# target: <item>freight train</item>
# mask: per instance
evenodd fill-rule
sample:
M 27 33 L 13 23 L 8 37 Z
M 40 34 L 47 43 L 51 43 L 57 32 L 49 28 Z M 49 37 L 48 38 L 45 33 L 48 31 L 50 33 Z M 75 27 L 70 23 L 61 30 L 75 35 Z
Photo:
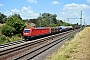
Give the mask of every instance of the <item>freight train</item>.
M 33 28 L 24 28 L 23 33 L 24 34 L 22 34 L 24 39 L 27 40 L 31 39 L 32 38 L 36 38 L 34 37 L 41 36 L 50 34 L 54 34 L 67 31 L 74 29 L 72 26 L 60 26 L 58 27 L 45 27 Z M 75 27 L 75 29 L 81 28 L 79 27 Z

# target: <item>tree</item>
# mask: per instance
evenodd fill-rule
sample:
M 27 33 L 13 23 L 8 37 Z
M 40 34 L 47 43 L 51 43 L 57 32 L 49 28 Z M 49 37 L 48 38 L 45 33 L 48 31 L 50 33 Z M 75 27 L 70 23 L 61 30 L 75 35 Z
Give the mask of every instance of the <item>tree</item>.
M 57 15 L 56 14 L 44 13 L 42 14 L 42 20 L 44 20 L 43 19 L 47 21 L 46 22 L 44 25 L 47 23 L 46 27 L 47 25 L 50 26 L 54 26 L 54 23 L 56 26 L 57 22 L 57 18 L 56 20 Z M 41 23 L 45 22 L 45 21 L 42 21 L 43 22 Z
M 51 18 L 51 14 L 49 13 L 43 13 L 42 16 L 42 23 L 43 25 L 41 26 L 49 26 L 50 24 Z
M 55 14 L 53 15 L 52 16 L 52 22 L 55 24 L 57 24 L 57 18 L 56 20 L 57 15 Z
M 22 20 L 21 16 L 18 14 L 14 14 L 17 18 L 18 16 L 18 19 Z
M 44 19 L 42 19 L 41 26 L 45 27 L 50 25 L 47 24 L 47 21 Z
M 21 20 L 20 21 L 21 17 L 19 17 L 15 14 L 9 17 L 8 18 L 6 22 L 6 24 L 14 28 L 15 28 L 15 30 L 14 34 L 16 34 L 21 33 L 24 27 L 25 27 L 25 23 Z
M 7 16 L 5 15 L 0 13 L 0 23 L 4 23 L 6 20 Z
M 20 20 L 20 18 L 18 18 L 18 16 L 16 16 L 16 14 L 13 15 L 8 17 L 6 21 L 5 27 L 4 25 L 2 31 L 3 34 L 7 36 L 10 36 L 10 33 L 11 35 L 18 34 L 22 33 L 23 28 L 24 29 L 25 26 L 25 23 L 22 20 Z M 9 35 L 7 35 L 8 33 L 9 32 Z M 5 28 L 7 29 L 5 30 Z M 11 31 L 9 31 L 10 29 Z M 11 29 L 12 29 L 12 30 Z M 6 31 L 6 32 L 5 31 Z

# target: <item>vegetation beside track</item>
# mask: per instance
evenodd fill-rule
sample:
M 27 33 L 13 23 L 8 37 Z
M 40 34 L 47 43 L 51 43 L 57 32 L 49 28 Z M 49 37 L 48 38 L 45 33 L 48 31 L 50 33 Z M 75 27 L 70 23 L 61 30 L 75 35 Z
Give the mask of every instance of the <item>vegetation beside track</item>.
M 52 56 L 50 56 L 46 59 L 49 60 L 90 60 L 90 27 L 85 27 L 87 28 L 83 28 L 85 29 L 80 32 L 81 33 L 76 34 L 76 36 L 72 39 L 68 40 L 63 46 L 54 53 L 53 52 Z
M 21 38 L 22 36 L 22 32 L 26 25 L 25 24 L 19 14 L 15 14 L 13 15 L 12 15 L 7 18 L 6 17 L 6 16 L 1 19 L 0 22 L 0 44 L 3 44 L 16 41 L 23 39 Z M 2 13 L 0 16 L 1 17 L 2 17 Z M 5 20 L 4 21 L 4 19 L 5 19 Z
M 21 35 L 18 34 L 11 37 L 7 37 L 1 33 L 2 27 L 2 26 L 6 24 L 0 24 L 0 44 L 3 44 L 11 42 L 18 41 L 22 39 Z
M 5 35 L 1 35 L 3 36 L 0 36 L 0 44 L 5 44 L 6 43 L 13 42 L 17 41 L 22 40 L 22 37 L 18 35 L 15 35 L 11 37 L 6 37 Z

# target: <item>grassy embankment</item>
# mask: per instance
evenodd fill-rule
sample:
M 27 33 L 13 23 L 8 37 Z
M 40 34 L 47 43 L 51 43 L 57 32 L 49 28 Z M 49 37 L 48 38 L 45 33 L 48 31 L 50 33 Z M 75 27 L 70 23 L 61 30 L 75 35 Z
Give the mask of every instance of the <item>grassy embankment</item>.
M 76 37 L 75 35 L 74 38 L 69 40 L 66 42 L 65 43 L 63 46 L 54 53 L 53 54 L 53 55 L 48 57 L 47 60 L 90 60 L 90 27 L 85 27 L 87 28 L 83 28 L 85 29 L 83 30 L 77 34 L 76 33 Z
M 7 37 L 1 33 L 2 26 L 5 24 L 0 24 L 0 44 L 3 44 L 11 42 L 17 41 L 22 39 L 23 38 L 17 35 L 11 37 Z

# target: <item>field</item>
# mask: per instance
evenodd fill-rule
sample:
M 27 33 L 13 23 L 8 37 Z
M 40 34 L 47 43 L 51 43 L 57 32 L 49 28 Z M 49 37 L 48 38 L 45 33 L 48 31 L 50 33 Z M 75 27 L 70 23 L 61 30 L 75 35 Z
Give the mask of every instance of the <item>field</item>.
M 75 35 L 73 39 L 68 40 L 62 47 L 52 54 L 52 56 L 50 56 L 46 59 L 49 60 L 90 60 L 90 27 L 85 27 L 87 28 L 83 28 L 85 29 L 83 30 L 76 35 Z

